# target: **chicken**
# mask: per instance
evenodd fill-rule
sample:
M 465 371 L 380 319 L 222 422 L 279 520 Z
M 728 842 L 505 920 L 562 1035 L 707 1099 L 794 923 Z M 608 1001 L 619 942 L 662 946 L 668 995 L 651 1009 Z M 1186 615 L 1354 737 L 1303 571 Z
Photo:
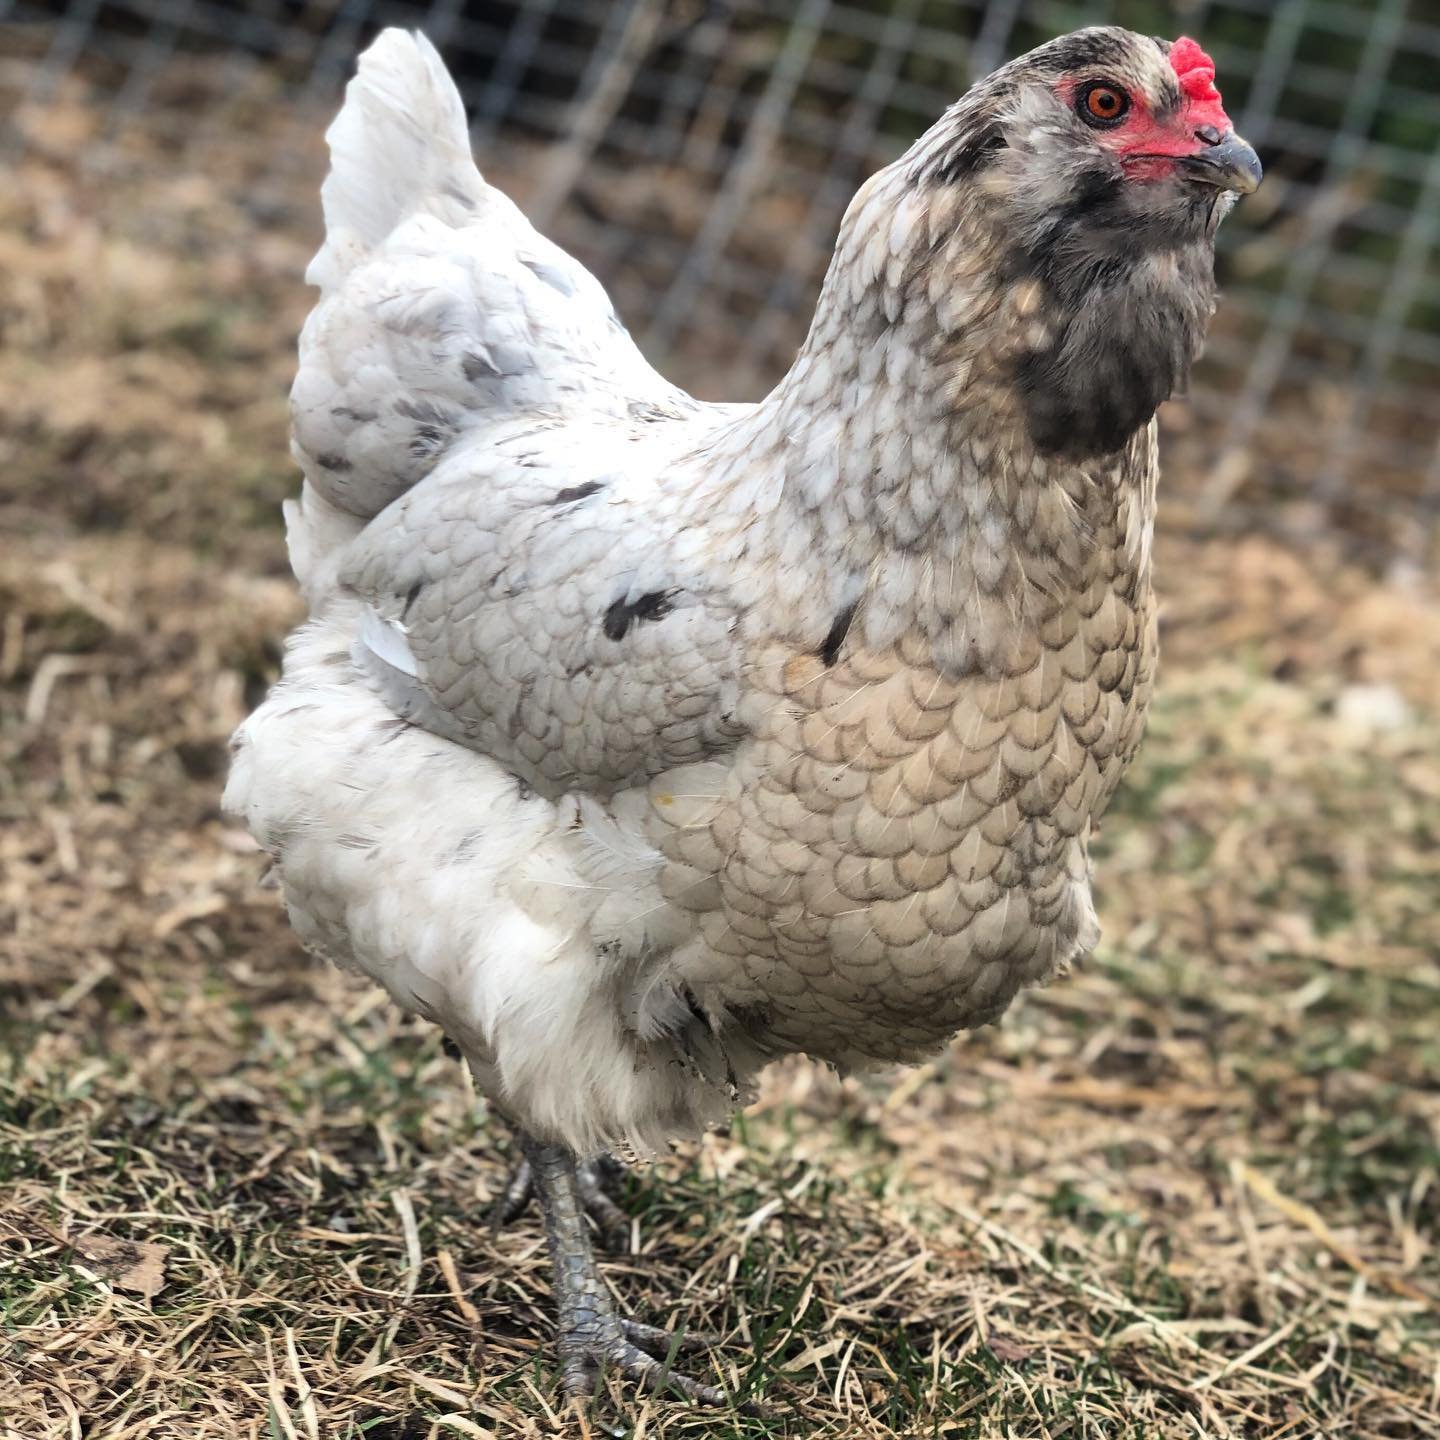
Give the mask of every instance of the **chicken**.
M 303 331 L 291 409 L 303 493 L 286 508 L 290 554 L 311 615 L 289 642 L 282 680 L 237 733 L 226 802 L 274 860 L 294 929 L 308 949 L 371 977 L 454 1039 L 488 1099 L 516 1126 L 552 1249 L 562 1389 L 584 1395 L 603 1364 L 717 1404 L 724 1395 L 661 1364 L 670 1337 L 618 1315 L 597 1273 L 583 1211 L 598 1195 L 595 1157 L 611 1146 L 642 1157 L 731 1115 L 766 1061 L 799 1051 L 847 1069 L 922 1059 L 959 1031 L 993 1022 L 1022 987 L 1051 981 L 1097 943 L 1086 840 L 1138 745 L 1157 653 L 1150 555 L 1157 475 L 1155 409 L 1184 383 L 1214 306 L 1213 241 L 1219 219 L 1261 176 L 1255 153 L 1232 131 L 1201 47 L 1097 27 L 1052 41 L 979 82 L 902 157 L 866 182 L 847 211 L 809 336 L 788 375 L 757 405 L 699 404 L 648 367 L 595 280 L 475 170 L 458 92 L 426 39 L 390 29 L 366 52 L 331 131 L 325 242 L 307 274 L 321 296 Z

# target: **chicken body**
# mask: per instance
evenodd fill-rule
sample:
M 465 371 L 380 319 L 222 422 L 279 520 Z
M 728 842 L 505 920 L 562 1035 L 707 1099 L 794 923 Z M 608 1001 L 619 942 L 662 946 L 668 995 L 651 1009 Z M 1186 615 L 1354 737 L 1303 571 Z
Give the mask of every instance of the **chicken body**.
M 805 347 L 786 379 L 758 406 L 704 406 L 665 383 L 638 355 L 593 278 L 528 224 L 473 168 L 459 97 L 427 43 L 392 30 L 367 53 L 332 132 L 326 244 L 310 270 L 322 297 L 303 334 L 292 414 L 304 493 L 287 511 L 292 561 L 312 608 L 273 693 L 239 731 L 227 802 L 275 859 L 295 929 L 310 948 L 374 978 L 457 1040 L 484 1091 L 533 1139 L 536 1166 L 619 1142 L 643 1153 L 727 1116 L 767 1059 L 799 1050 L 845 1066 L 921 1058 L 958 1030 L 995 1020 L 1022 986 L 1047 981 L 1097 940 L 1085 840 L 1137 746 L 1156 659 L 1149 556 L 1157 476 L 1153 410 L 1188 369 L 1212 306 L 1210 237 L 1229 200 L 1221 183 L 1138 179 L 1157 152 L 1081 148 L 1075 84 L 1120 78 L 1187 134 L 1201 134 L 1201 88 L 1159 43 L 1105 29 L 1069 37 L 992 76 L 855 197 Z M 567 1302 L 588 1316 L 585 1283 Z

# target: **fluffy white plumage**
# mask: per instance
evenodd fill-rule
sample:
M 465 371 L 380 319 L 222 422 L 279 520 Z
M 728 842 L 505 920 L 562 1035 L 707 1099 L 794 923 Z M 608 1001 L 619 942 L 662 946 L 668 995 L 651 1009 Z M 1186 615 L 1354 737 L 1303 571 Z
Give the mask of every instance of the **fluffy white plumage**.
M 423 480 L 417 499 L 425 516 L 456 492 L 463 524 L 526 512 L 583 476 L 601 476 L 644 500 L 660 466 L 637 465 L 637 414 L 692 415 L 700 428 L 723 422 L 733 407 L 700 407 L 654 373 L 639 355 L 593 276 L 544 238 L 474 168 L 458 94 L 428 40 L 390 30 L 366 54 L 329 134 L 333 167 L 322 191 L 328 237 L 307 274 L 322 295 L 301 336 L 301 365 L 292 394 L 295 454 L 307 475 L 301 498 L 286 505 L 288 546 L 312 619 L 290 642 L 283 681 L 238 733 L 226 802 L 276 858 L 292 923 L 307 948 L 380 981 L 400 1003 L 438 1021 L 462 1046 L 482 1087 L 536 1134 L 560 1137 L 583 1152 L 610 1141 L 646 1150 L 719 1119 L 734 1103 L 734 1087 L 678 1080 L 673 1035 L 696 1018 L 635 961 L 674 949 L 676 924 L 658 887 L 661 858 L 650 841 L 592 796 L 549 783 L 541 796 L 495 759 L 400 719 L 419 667 L 391 594 L 365 604 L 339 577 L 358 568 L 356 545 L 379 568 L 397 548 L 379 513 L 400 524 L 396 501 Z M 494 656 L 546 630 L 557 587 L 573 581 L 586 600 L 615 577 L 614 534 L 588 535 L 561 504 L 550 559 L 557 572 L 479 641 Z M 656 536 L 630 529 L 634 594 L 643 594 Z M 660 695 L 634 696 L 635 679 L 620 674 L 603 700 L 639 714 Z M 604 772 L 605 729 L 615 731 L 619 709 L 602 718 L 584 750 Z M 677 424 L 661 437 L 666 457 L 694 443 Z M 708 696 L 688 728 L 714 721 Z

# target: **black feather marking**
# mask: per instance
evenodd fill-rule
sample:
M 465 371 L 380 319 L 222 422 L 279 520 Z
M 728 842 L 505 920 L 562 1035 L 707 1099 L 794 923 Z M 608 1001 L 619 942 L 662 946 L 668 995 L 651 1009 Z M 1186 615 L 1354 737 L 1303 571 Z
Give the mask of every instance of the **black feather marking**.
M 679 993 L 691 1015 L 708 1029 L 712 1028 L 710 1017 L 700 1004 L 692 989 L 687 985 L 682 985 Z
M 603 489 L 605 483 L 597 481 L 589 481 L 576 486 L 565 488 L 555 494 L 548 504 L 552 506 L 558 506 L 586 499 Z
M 456 424 L 455 416 L 444 408 L 430 401 L 421 400 L 399 399 L 394 407 L 396 413 L 404 417 L 429 424 L 453 429 Z
M 823 663 L 828 669 L 837 663 L 841 649 L 853 620 L 858 602 L 852 602 L 837 614 L 822 644 L 819 654 Z
M 445 865 L 462 865 L 473 861 L 480 850 L 488 832 L 482 828 L 470 831 L 442 858 L 441 863 Z
M 380 744 L 386 744 L 393 741 L 413 727 L 410 721 L 400 716 L 395 716 L 379 723 L 377 729 L 381 736 Z
M 602 627 L 604 635 L 613 641 L 620 641 L 628 631 L 632 617 L 623 599 L 613 601 L 606 611 Z
M 409 452 L 416 460 L 424 460 L 435 455 L 444 448 L 449 438 L 448 433 L 432 426 L 418 426 L 409 445 Z
M 648 593 L 638 598 L 633 604 L 632 608 L 636 617 L 643 621 L 653 621 L 662 619 L 672 611 L 674 607 L 670 597 L 673 592 L 656 591 Z
M 434 456 L 446 447 L 458 429 L 457 418 L 444 408 L 430 401 L 402 399 L 395 403 L 394 409 L 397 414 L 417 422 L 408 447 L 410 454 L 418 460 L 425 460 Z
M 940 157 L 937 166 L 925 177 L 943 184 L 955 183 L 972 177 L 988 167 L 1007 145 L 1005 138 L 994 122 L 967 136 L 961 144 L 947 151 Z
M 675 591 L 654 591 L 642 595 L 632 602 L 628 602 L 622 597 L 614 601 L 607 609 L 603 623 L 603 633 L 610 639 L 616 642 L 624 638 L 635 621 L 658 621 L 670 614 L 674 607 L 671 597 Z
M 334 452 L 325 452 L 315 456 L 316 463 L 326 470 L 337 473 L 344 473 L 353 469 L 352 463 L 342 455 Z
M 424 582 L 418 581 L 410 587 L 405 596 L 405 602 L 401 614 L 402 622 L 407 619 L 411 608 L 421 592 Z
M 1093 27 L 1074 32 L 1046 44 L 1027 58 L 1027 63 L 1039 72 L 1059 75 L 1084 69 L 1104 67 L 1124 67 L 1133 56 L 1132 41 L 1129 32 L 1106 27 Z
M 477 383 L 483 379 L 500 377 L 502 372 L 489 358 L 477 352 L 467 352 L 462 358 L 461 362 L 463 374 L 469 383 Z

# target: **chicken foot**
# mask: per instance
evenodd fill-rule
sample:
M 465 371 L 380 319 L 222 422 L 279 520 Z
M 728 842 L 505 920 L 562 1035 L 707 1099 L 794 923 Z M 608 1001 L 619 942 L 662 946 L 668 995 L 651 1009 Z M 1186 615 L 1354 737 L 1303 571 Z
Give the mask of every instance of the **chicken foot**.
M 562 1145 L 543 1143 L 521 1132 L 520 1140 L 534 1194 L 540 1204 L 553 1267 L 553 1286 L 557 1312 L 562 1391 L 579 1399 L 592 1395 L 600 1368 L 611 1365 L 649 1390 L 673 1389 L 703 1404 L 722 1406 L 730 1402 L 721 1390 L 672 1371 L 668 1362 L 674 1353 L 704 1349 L 708 1336 L 675 1336 L 660 1328 L 620 1317 L 598 1272 L 585 1220 L 586 1199 L 575 1156 Z

